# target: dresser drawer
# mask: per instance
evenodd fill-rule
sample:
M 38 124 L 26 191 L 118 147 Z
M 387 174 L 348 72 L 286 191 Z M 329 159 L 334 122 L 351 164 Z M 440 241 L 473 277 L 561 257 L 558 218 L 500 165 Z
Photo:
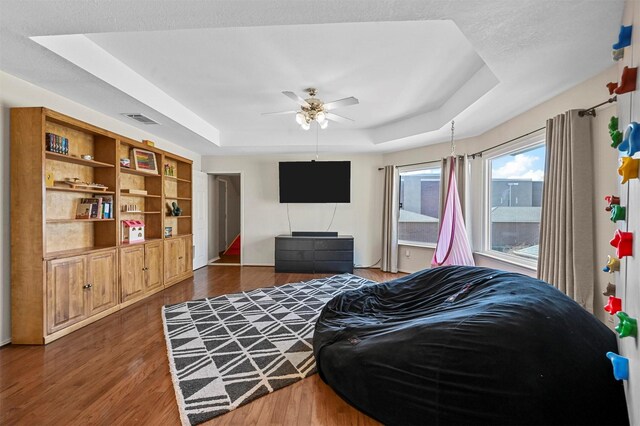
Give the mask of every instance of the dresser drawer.
M 314 268 L 314 261 L 277 261 L 275 267 L 276 272 L 313 272 Z
M 276 238 L 276 242 L 275 247 L 276 251 L 281 250 L 314 250 L 314 241 L 309 239 L 287 238 Z
M 275 254 L 276 261 L 310 261 L 314 260 L 314 252 L 310 250 L 307 251 L 303 250 L 277 250 Z
M 353 250 L 353 239 L 318 239 L 314 241 L 314 246 L 315 250 Z
M 340 261 L 353 262 L 353 252 L 345 250 L 346 251 L 315 251 L 314 258 L 317 261 Z
M 317 273 L 325 272 L 352 273 L 353 271 L 353 262 L 335 261 L 315 261 L 313 265 L 314 265 L 314 271 Z

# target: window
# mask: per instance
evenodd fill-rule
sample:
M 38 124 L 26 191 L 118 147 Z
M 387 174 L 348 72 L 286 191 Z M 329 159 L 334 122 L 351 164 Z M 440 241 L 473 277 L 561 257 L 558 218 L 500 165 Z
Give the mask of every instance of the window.
M 423 167 L 418 169 L 400 169 L 400 183 L 398 229 L 398 238 L 400 243 L 409 244 L 435 244 L 437 240 L 439 225 L 440 197 L 440 167 L 427 168 Z
M 525 263 L 533 263 L 538 257 L 540 224 L 545 160 L 545 146 L 539 135 L 535 140 L 517 147 L 512 147 L 510 152 L 502 152 L 486 160 L 486 168 L 488 172 L 487 187 L 487 215 L 488 221 L 485 225 L 485 249 L 490 251 L 509 256 L 513 259 L 519 259 Z

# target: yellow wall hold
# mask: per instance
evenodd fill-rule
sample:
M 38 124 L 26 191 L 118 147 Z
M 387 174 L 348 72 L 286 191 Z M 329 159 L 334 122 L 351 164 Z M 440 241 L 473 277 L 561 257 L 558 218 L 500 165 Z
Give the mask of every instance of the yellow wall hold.
M 621 164 L 618 169 L 618 174 L 623 177 L 621 183 L 624 184 L 630 179 L 638 178 L 638 174 L 639 170 L 640 160 L 629 157 L 621 157 Z

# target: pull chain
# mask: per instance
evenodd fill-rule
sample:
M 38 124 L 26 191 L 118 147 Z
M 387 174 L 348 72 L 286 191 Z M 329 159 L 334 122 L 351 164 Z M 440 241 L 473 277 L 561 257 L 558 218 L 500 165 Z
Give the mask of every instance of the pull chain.
M 455 151 L 454 132 L 454 120 L 452 120 L 451 123 L 451 142 L 450 140 L 451 148 L 451 156 L 454 157 L 455 157 Z

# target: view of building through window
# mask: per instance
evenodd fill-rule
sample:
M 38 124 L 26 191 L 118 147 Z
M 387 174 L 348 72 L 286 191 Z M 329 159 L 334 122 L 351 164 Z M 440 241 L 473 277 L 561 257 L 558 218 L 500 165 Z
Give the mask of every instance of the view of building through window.
M 538 259 L 540 223 L 545 160 L 545 145 L 540 145 L 530 149 L 500 156 L 489 160 L 491 173 L 490 202 L 490 235 L 489 248 L 493 250 L 532 259 Z
M 400 173 L 400 191 L 399 200 L 400 206 L 398 224 L 398 239 L 405 242 L 436 243 L 439 225 L 440 181 L 440 167 L 403 172 Z

